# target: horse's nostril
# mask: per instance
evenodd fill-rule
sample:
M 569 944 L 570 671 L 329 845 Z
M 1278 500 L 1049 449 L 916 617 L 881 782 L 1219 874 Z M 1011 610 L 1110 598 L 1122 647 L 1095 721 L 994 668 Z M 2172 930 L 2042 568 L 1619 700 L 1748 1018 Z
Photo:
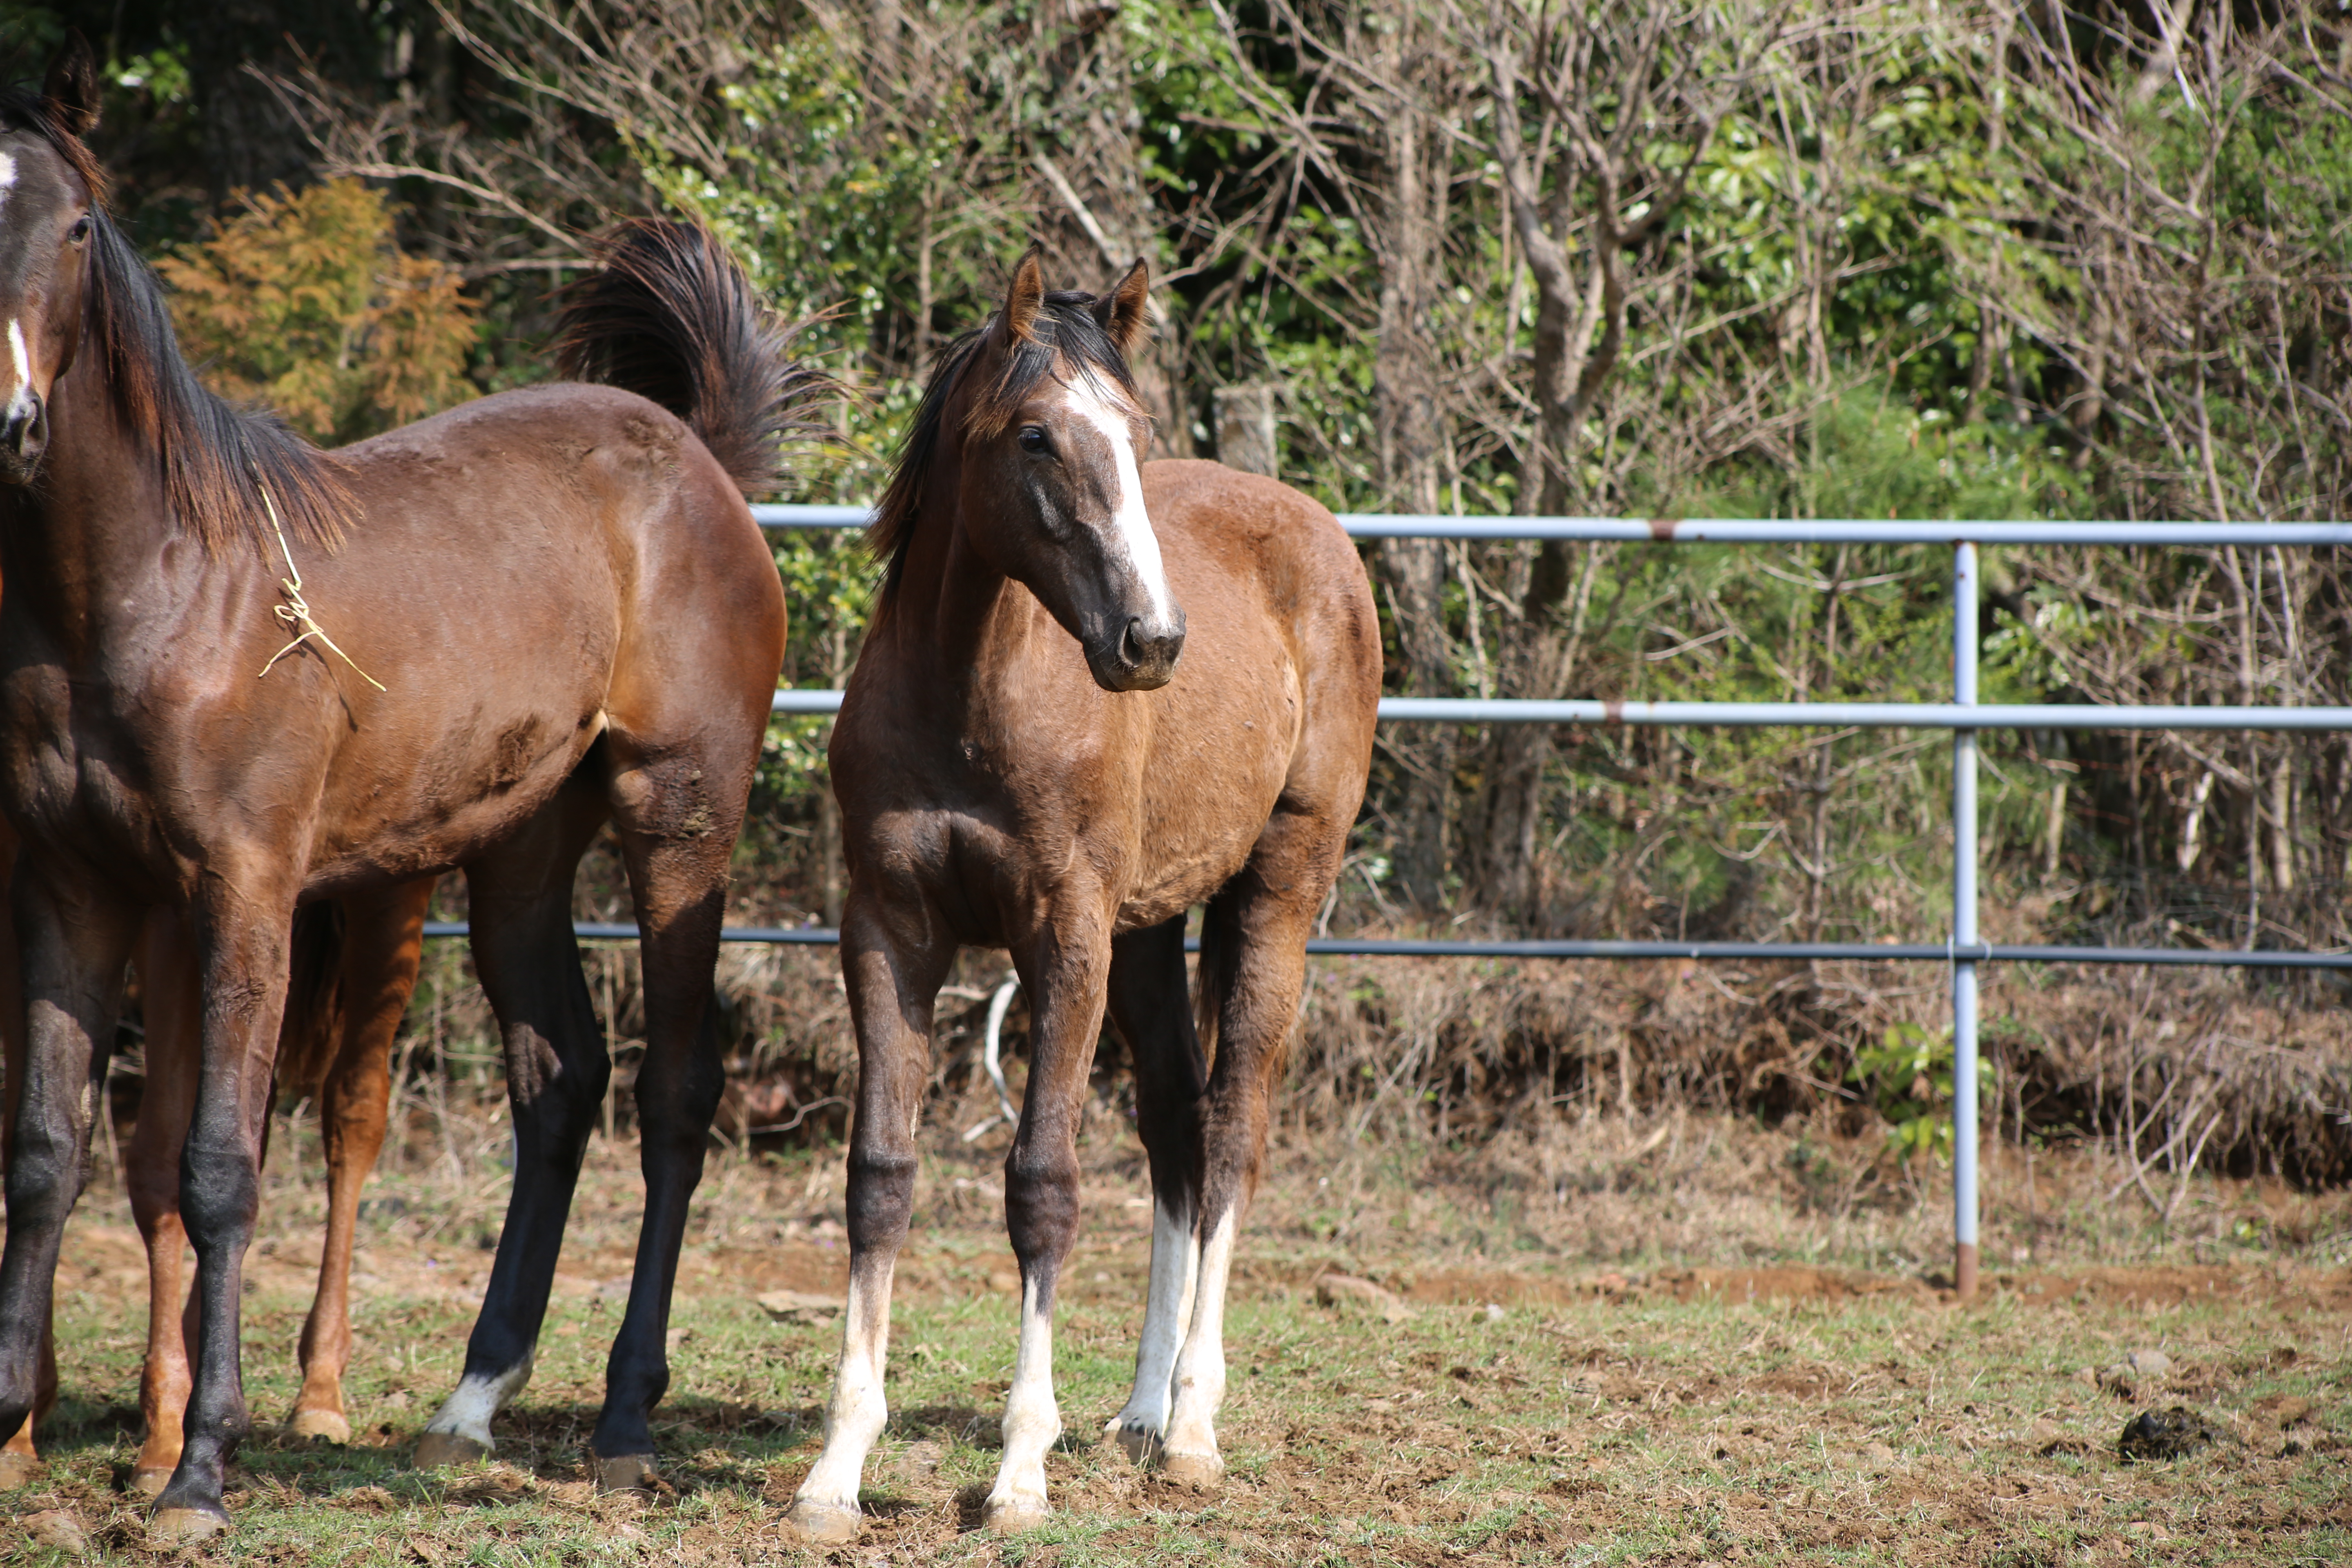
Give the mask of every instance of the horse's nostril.
M 46 441 L 46 407 L 42 399 L 27 388 L 20 394 L 21 401 L 13 403 L 7 412 L 5 426 L 0 426 L 0 442 L 11 452 L 20 457 L 37 454 Z
M 1146 658 L 1139 634 L 1141 621 L 1139 617 L 1130 619 L 1123 633 L 1119 647 L 1121 661 L 1130 668 L 1141 665 Z

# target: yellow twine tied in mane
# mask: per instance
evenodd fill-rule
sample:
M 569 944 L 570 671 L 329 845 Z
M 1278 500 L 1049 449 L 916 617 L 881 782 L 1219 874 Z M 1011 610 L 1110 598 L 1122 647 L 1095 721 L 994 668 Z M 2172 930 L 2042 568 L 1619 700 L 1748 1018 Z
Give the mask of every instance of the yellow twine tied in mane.
M 256 474 L 256 480 L 290 575 L 279 583 L 288 602 L 274 608 L 275 616 L 298 634 L 270 658 L 257 678 L 265 677 L 278 661 L 313 637 L 350 666 L 361 678 L 382 692 L 388 689 L 360 668 L 317 623 L 302 594 L 302 582 L 292 557 L 269 491 Z

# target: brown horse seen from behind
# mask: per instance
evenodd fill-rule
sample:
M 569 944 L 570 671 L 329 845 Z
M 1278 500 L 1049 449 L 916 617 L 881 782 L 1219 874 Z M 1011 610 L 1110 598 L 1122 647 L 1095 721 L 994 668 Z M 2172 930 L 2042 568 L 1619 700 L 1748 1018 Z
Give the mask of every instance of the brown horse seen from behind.
M 800 1489 L 791 1518 L 807 1537 L 835 1542 L 856 1534 L 861 1462 L 886 1423 L 883 1379 L 894 1258 L 908 1232 L 917 1159 L 913 1131 L 929 1073 L 934 999 L 961 945 L 1008 947 L 1032 1005 L 1032 1076 L 1006 1167 L 1007 1219 L 1023 1280 L 1018 1354 L 1003 1417 L 1003 1458 L 983 1516 L 992 1528 L 1022 1528 L 1046 1515 L 1044 1455 L 1061 1431 L 1051 1373 L 1051 1321 L 1059 1273 L 1077 1227 L 1076 1124 L 1105 1010 L 1130 1054 L 1156 1206 L 1150 1280 L 1132 1395 L 1111 1425 L 1134 1457 L 1200 1484 L 1222 1473 L 1213 1421 L 1225 1384 L 1221 1321 L 1236 1226 L 1259 1173 L 1268 1110 L 1303 985 L 1305 939 L 1331 885 L 1366 782 L 1381 668 L 1374 605 L 1355 551 L 1328 510 L 1278 483 L 1200 461 L 1136 464 L 1149 432 L 1126 363 L 1144 328 L 1147 279 L 1141 264 L 1109 295 L 1045 293 L 1034 252 L 1017 268 L 1003 310 L 943 358 L 874 526 L 889 575 L 849 684 L 830 751 L 850 868 L 841 958 L 862 1059 L 849 1160 L 851 1285 L 823 1454 Z M 1195 1021 L 1183 954 L 1187 911 L 1204 903 Z
M 198 1339 L 181 1458 L 150 1528 L 168 1539 L 218 1530 L 225 1466 L 249 1427 L 238 1355 L 241 1281 L 297 907 L 380 893 L 453 868 L 467 872 L 477 972 L 502 1026 L 518 1150 L 510 1205 L 461 1384 L 428 1429 L 427 1458 L 486 1451 L 493 1415 L 527 1380 L 573 1185 L 610 1070 L 570 926 L 572 868 L 607 822 L 630 878 L 641 936 L 647 1041 L 635 1089 L 647 1194 L 636 1266 L 591 1444 L 607 1483 L 640 1480 L 654 1466 L 649 1412 L 667 1384 L 665 1330 L 676 1260 L 722 1077 L 708 1007 L 728 869 L 783 652 L 783 590 L 743 491 L 766 487 L 796 375 L 743 276 L 701 230 L 649 224 L 625 232 L 570 314 L 568 363 L 642 388 L 555 384 L 500 394 L 329 455 L 205 392 L 178 353 L 159 289 L 105 210 L 102 175 L 80 138 L 96 118 L 97 76 L 85 51 L 61 61 L 44 93 L 0 98 L 0 314 L 11 349 L 0 399 L 0 804 L 24 846 L 12 887 L 26 1025 L 6 1178 L 8 1229 L 0 1264 L 0 1432 L 31 1413 L 61 1235 L 85 1172 L 92 1086 L 106 1064 L 126 962 L 148 909 L 168 907 L 187 921 L 200 984 L 201 1065 L 182 1157 L 181 1213 L 197 1256 Z

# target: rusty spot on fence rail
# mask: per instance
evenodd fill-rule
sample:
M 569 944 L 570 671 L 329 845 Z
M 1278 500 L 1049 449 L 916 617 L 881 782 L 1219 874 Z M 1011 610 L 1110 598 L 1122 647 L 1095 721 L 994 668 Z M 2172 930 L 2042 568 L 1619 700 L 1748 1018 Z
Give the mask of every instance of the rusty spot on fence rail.
M 1624 703 L 1622 699 L 1608 699 L 1603 701 L 1604 712 L 1604 722 L 1610 724 L 1622 724 L 1624 716 Z
M 1654 542 L 1668 542 L 1673 541 L 1683 520 L 1676 518 L 1654 518 L 1648 521 L 1648 526 Z

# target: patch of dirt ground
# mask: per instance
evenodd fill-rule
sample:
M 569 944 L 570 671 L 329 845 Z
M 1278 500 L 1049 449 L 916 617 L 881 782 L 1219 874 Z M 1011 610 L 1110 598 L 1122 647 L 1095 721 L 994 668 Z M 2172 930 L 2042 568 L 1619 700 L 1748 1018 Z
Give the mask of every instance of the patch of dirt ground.
M 866 1536 L 842 1562 L 1341 1563 L 1833 1562 L 1995 1564 L 2352 1561 L 2352 1276 L 2326 1222 L 2301 1251 L 2245 1247 L 2217 1259 L 2202 1240 L 2139 1233 L 2129 1249 L 2033 1230 L 2035 1261 L 1991 1271 L 1973 1303 L 1939 1284 L 1937 1253 L 1887 1244 L 1912 1217 L 1817 1222 L 1853 1245 L 1773 1254 L 1818 1221 L 1787 1200 L 1700 1250 L 1628 1252 L 1594 1230 L 1578 1249 L 1580 1189 L 1549 1202 L 1430 1182 L 1425 1164 L 1370 1173 L 1324 1151 L 1285 1150 L 1243 1238 L 1228 1322 L 1223 1487 L 1199 1494 L 1133 1468 L 1100 1433 L 1126 1395 L 1149 1261 L 1150 1205 L 1130 1148 L 1118 1144 L 1089 1160 L 1084 1235 L 1066 1274 L 1055 1333 L 1064 1440 L 1048 1458 L 1055 1521 L 1008 1541 L 976 1532 L 1012 1360 L 1017 1286 L 991 1152 L 937 1149 L 923 1171 L 917 1226 L 898 1276 L 887 1429 L 866 1469 Z M 819 1445 L 846 1269 L 837 1155 L 714 1159 L 680 1271 L 670 1331 L 671 1385 L 656 1421 L 663 1475 L 652 1496 L 597 1494 L 583 1458 L 634 1260 L 635 1151 L 599 1143 L 583 1181 L 531 1384 L 501 1419 L 490 1465 L 427 1476 L 406 1468 L 417 1433 L 456 1378 L 491 1259 L 503 1190 L 497 1167 L 394 1163 L 373 1191 L 353 1276 L 358 1347 L 344 1383 L 356 1437 L 341 1448 L 291 1444 L 270 1428 L 295 1392 L 293 1355 L 318 1258 L 318 1187 L 278 1173 L 248 1271 L 246 1371 L 261 1430 L 243 1449 L 232 1494 L 236 1531 L 193 1561 L 415 1565 L 811 1562 L 782 1519 Z M 101 1181 L 73 1221 L 58 1295 L 65 1402 L 43 1436 L 47 1467 L 0 1506 L 0 1563 L 153 1557 L 129 1480 L 144 1308 L 144 1258 L 117 1190 Z M 1738 1130 L 1689 1127 L 1680 1146 L 1735 1166 L 1667 1168 L 1650 1211 L 1661 1234 L 1688 1226 L 1691 1189 L 1773 1165 Z M 2118 1449 L 2127 1423 L 2179 1407 L 2191 1452 L 2135 1462 Z M 1647 1162 L 1671 1143 L 1629 1128 L 1616 1157 Z M 2037 1203 L 2053 1205 L 2066 1173 L 2043 1167 Z

